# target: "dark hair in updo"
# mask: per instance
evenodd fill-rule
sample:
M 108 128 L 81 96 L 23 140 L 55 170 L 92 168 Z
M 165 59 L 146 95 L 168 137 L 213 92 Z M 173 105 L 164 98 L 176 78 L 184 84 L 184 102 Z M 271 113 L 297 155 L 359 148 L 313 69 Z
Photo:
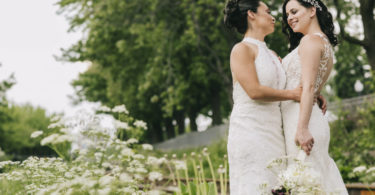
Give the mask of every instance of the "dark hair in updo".
M 319 5 L 322 9 L 316 8 L 316 13 L 317 17 L 320 27 L 323 32 L 328 38 L 332 46 L 336 46 L 338 44 L 338 40 L 336 35 L 334 33 L 334 27 L 332 14 L 328 11 L 327 7 L 323 4 L 321 0 L 315 0 Z M 282 9 L 283 7 L 283 33 L 287 35 L 290 43 L 290 51 L 297 47 L 299 45 L 301 38 L 302 40 L 303 34 L 301 33 L 297 33 L 293 32 L 292 28 L 289 26 L 286 13 L 286 7 L 287 3 L 291 0 L 285 0 Z M 297 0 L 301 5 L 307 8 L 309 8 L 313 7 L 313 5 L 309 3 L 302 0 Z
M 232 29 L 236 29 L 239 33 L 243 34 L 248 30 L 247 11 L 249 10 L 255 13 L 257 12 L 257 9 L 260 5 L 260 0 L 229 0 L 226 4 L 226 5 L 224 9 L 224 23 L 227 28 Z

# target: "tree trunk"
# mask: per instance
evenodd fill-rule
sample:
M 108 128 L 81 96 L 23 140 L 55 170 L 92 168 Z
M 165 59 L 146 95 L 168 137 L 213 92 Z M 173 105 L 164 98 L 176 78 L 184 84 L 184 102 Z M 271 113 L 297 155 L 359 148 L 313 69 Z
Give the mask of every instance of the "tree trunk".
M 197 130 L 197 122 L 196 124 L 197 113 L 191 113 L 193 112 L 189 113 L 190 127 L 190 128 L 192 132 L 196 132 Z
M 350 35 L 345 32 L 345 27 L 343 21 L 339 18 L 341 18 L 341 7 L 339 1 L 340 0 L 333 0 L 334 4 L 337 10 L 337 18 L 336 18 L 339 24 L 340 28 L 340 33 L 343 39 L 353 44 L 359 45 L 363 47 L 366 51 L 366 54 L 370 65 L 373 71 L 375 68 L 375 23 L 374 14 L 373 10 L 375 9 L 375 1 L 373 0 L 360 0 L 360 14 L 362 18 L 362 20 L 364 31 L 364 40 L 360 40 L 355 37 L 350 36 Z
M 177 122 L 178 130 L 178 134 L 181 135 L 185 133 L 185 119 L 184 112 L 182 111 L 176 111 L 175 114 L 175 118 Z
M 366 54 L 368 58 L 369 63 L 371 66 L 372 70 L 375 70 L 375 21 L 374 17 L 375 1 L 373 0 L 360 0 L 360 12 L 362 19 L 364 30 L 364 37 L 365 35 L 364 42 L 365 44 L 364 49 L 366 50 Z
M 221 100 L 220 93 L 218 90 L 214 90 L 212 95 L 212 99 L 211 104 L 213 116 L 212 117 L 212 124 L 214 125 L 218 125 L 222 124 L 221 104 Z
M 148 132 L 148 140 L 151 140 L 151 143 L 157 143 L 163 141 L 162 130 L 160 124 L 156 123 L 152 123 L 154 124 L 151 124 L 152 128 L 151 127 L 152 131 L 153 132 Z
M 175 137 L 176 136 L 175 133 L 174 127 L 172 121 L 174 120 L 171 118 L 167 118 L 166 120 L 165 118 L 165 123 L 167 138 L 170 139 Z

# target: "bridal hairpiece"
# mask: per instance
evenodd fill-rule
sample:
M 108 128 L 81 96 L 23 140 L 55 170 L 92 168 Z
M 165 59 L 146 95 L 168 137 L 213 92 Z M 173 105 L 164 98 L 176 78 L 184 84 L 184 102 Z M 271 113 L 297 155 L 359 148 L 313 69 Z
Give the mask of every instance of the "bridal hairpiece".
M 309 3 L 315 7 L 316 8 L 320 10 L 321 11 L 322 11 L 322 7 L 319 5 L 318 1 L 314 0 L 302 0 L 305 2 Z

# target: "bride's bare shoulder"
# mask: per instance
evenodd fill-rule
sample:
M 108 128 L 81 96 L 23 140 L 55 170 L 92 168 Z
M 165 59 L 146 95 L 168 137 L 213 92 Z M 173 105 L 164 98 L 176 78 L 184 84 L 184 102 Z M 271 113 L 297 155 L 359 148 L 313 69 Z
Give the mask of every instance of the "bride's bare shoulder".
M 307 34 L 309 35 L 306 35 L 301 39 L 299 47 L 309 49 L 315 50 L 313 49 L 321 50 L 323 48 L 324 44 L 324 42 L 321 37 L 311 34 Z
M 240 43 L 235 44 L 232 49 L 231 54 L 231 58 L 235 57 L 246 58 L 254 58 L 256 54 L 257 50 L 256 46 L 255 45 L 242 42 L 238 42 Z

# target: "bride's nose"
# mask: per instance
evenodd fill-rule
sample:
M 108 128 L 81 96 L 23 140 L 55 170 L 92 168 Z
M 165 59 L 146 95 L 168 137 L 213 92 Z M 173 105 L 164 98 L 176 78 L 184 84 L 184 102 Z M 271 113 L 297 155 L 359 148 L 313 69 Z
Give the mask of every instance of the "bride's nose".
M 288 23 L 290 23 L 293 18 L 290 14 L 287 18 Z

